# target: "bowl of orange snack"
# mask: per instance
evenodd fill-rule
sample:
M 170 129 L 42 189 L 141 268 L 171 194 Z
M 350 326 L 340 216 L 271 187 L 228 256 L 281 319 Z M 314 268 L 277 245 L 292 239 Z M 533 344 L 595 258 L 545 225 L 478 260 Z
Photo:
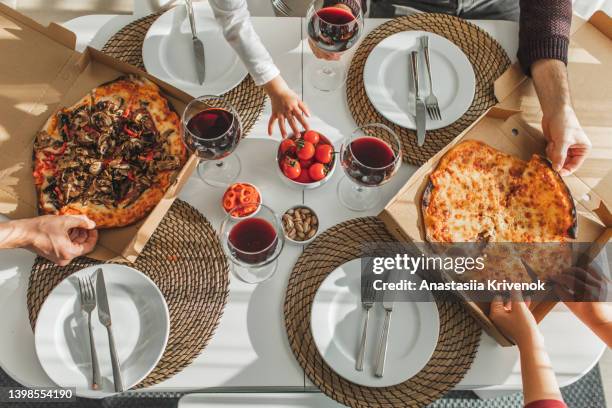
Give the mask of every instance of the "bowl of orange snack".
M 256 214 L 258 211 L 262 202 L 262 196 L 258 188 L 252 184 L 248 183 L 238 182 L 229 186 L 224 193 L 222 200 L 222 206 L 225 212 L 235 219 L 240 219 L 249 217 Z

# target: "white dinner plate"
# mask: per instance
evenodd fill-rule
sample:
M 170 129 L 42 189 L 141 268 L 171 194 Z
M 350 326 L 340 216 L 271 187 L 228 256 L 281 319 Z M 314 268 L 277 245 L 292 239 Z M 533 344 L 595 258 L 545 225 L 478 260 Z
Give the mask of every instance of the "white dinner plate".
M 390 121 L 404 128 L 415 129 L 415 108 L 414 89 L 410 64 L 410 52 L 419 49 L 419 37 L 426 35 L 429 39 L 429 45 L 433 87 L 441 112 L 442 120 L 432 120 L 427 116 L 426 129 L 431 130 L 448 126 L 460 118 L 470 108 L 475 92 L 475 76 L 472 66 L 464 53 L 453 43 L 438 35 L 422 31 L 403 31 L 388 37 L 376 45 L 369 55 L 364 68 L 364 83 L 367 96 L 379 113 Z M 423 53 L 421 51 L 419 61 L 419 86 L 420 96 L 424 99 L 430 93 Z
M 82 269 L 60 282 L 51 292 L 41 307 L 35 326 L 35 346 L 37 355 L 46 374 L 60 387 L 75 387 L 78 397 L 101 398 L 114 393 L 112 369 L 106 328 L 99 323 L 97 306 L 92 313 L 93 336 L 96 344 L 101 376 L 101 387 L 97 392 L 91 389 L 92 372 L 87 320 L 87 315 L 81 309 L 77 277 L 95 276 L 95 270 L 102 267 L 111 311 L 112 326 L 124 384 L 126 390 L 137 384 L 149 374 L 157 364 L 165 349 L 169 333 L 169 313 L 164 297 L 155 284 L 144 274 L 127 266 L 112 264 L 103 264 Z
M 419 372 L 429 360 L 437 344 L 439 331 L 439 317 L 437 307 L 432 297 L 429 302 L 417 302 L 409 301 L 410 293 L 405 291 L 407 301 L 395 302 L 391 320 L 384 376 L 380 378 L 374 375 L 376 358 L 376 351 L 384 319 L 384 311 L 380 303 L 374 305 L 370 312 L 363 371 L 355 371 L 355 362 L 362 328 L 363 314 L 361 303 L 361 259 L 355 259 L 344 264 L 329 274 L 318 289 L 313 302 L 311 317 L 311 329 L 316 346 L 325 361 L 337 374 L 354 383 L 370 387 L 384 387 L 391 386 L 404 382 Z M 415 278 L 414 282 L 418 285 L 420 281 Z
M 198 37 L 204 45 L 206 74 L 204 84 L 200 85 L 197 78 L 190 26 L 185 6 L 181 3 L 163 14 L 151 25 L 145 37 L 142 50 L 144 66 L 149 73 L 195 97 L 206 95 L 220 95 L 232 89 L 242 81 L 247 74 L 247 70 L 237 55 L 225 39 L 221 28 L 214 18 L 213 12 L 208 2 L 193 2 Z

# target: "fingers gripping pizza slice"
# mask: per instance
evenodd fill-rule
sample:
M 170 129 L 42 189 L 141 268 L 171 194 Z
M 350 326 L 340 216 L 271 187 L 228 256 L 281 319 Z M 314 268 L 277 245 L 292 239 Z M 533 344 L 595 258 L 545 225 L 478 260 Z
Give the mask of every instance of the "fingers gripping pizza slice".
M 119 227 L 131 224 L 143 218 L 161 199 L 186 160 L 186 150 L 181 137 L 181 126 L 179 117 L 154 83 L 144 78 L 133 76 L 126 76 L 97 87 L 71 107 L 61 109 L 49 118 L 42 130 L 37 134 L 34 144 L 34 177 L 41 212 L 47 214 L 84 214 L 96 222 L 99 228 Z

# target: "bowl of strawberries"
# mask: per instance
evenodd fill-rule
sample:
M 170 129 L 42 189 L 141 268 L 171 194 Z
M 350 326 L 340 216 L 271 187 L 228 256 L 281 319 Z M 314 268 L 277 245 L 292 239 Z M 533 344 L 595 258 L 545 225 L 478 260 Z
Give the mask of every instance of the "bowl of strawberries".
M 308 130 L 296 135 L 283 139 L 279 145 L 277 155 L 277 169 L 281 178 L 289 185 L 305 189 L 313 189 L 319 187 L 327 182 L 332 176 L 336 166 L 336 155 L 332 144 L 327 137 L 313 130 Z

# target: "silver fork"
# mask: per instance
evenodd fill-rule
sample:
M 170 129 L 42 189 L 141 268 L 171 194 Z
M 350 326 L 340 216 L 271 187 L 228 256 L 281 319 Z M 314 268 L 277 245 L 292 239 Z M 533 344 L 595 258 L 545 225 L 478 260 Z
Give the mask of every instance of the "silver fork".
M 361 338 L 358 351 L 355 368 L 358 372 L 363 370 L 363 363 L 365 354 L 367 333 L 370 310 L 373 306 L 376 299 L 376 292 L 373 286 L 373 274 L 369 274 L 365 279 L 362 275 L 362 288 L 361 292 L 362 296 L 362 308 L 364 313 Z
M 88 325 L 90 348 L 92 371 L 92 389 L 96 390 L 99 389 L 100 383 L 100 374 L 97 354 L 93 337 L 91 315 L 96 306 L 95 292 L 90 279 L 80 277 L 78 280 L 81 306 L 82 310 L 88 314 Z
M 437 99 L 434 94 L 433 88 L 429 54 L 428 41 L 428 36 L 421 36 L 420 41 L 421 47 L 424 52 L 429 84 L 429 94 L 425 100 L 427 111 L 430 118 L 434 120 L 440 120 L 442 119 Z
M 275 9 L 279 11 L 282 15 L 287 16 L 291 16 L 292 12 L 292 9 L 282 0 L 272 0 L 272 4 Z

